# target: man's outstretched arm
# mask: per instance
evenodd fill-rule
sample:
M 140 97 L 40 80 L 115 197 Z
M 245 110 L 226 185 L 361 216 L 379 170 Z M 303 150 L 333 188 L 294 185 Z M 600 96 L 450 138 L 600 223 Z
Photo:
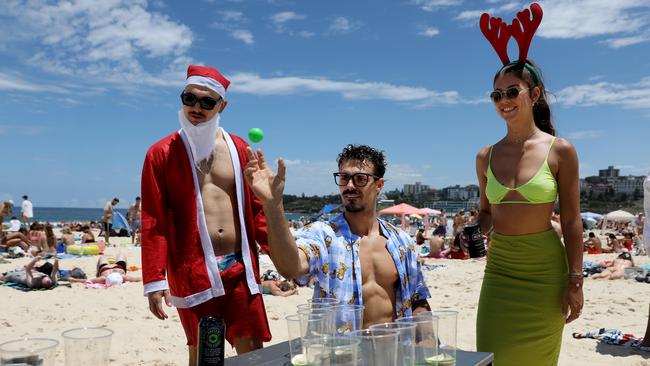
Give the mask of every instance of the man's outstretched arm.
M 299 250 L 289 229 L 289 225 L 284 212 L 283 201 L 286 167 L 283 160 L 278 160 L 278 173 L 274 173 L 268 165 L 262 151 L 258 150 L 257 157 L 249 146 L 246 150 L 249 159 L 244 172 L 249 187 L 262 203 L 267 222 L 268 238 L 270 256 L 279 273 L 287 279 L 293 279 L 308 273 L 309 268 L 305 254 Z

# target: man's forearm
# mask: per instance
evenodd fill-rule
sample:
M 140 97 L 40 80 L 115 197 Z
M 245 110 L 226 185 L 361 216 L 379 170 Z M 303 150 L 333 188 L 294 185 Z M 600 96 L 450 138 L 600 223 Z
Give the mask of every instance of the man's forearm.
M 299 276 L 300 264 L 299 250 L 296 245 L 294 238 L 290 232 L 288 222 L 285 216 L 282 203 L 264 205 L 264 212 L 267 223 L 269 251 L 271 259 L 281 275 L 288 279 L 292 279 Z

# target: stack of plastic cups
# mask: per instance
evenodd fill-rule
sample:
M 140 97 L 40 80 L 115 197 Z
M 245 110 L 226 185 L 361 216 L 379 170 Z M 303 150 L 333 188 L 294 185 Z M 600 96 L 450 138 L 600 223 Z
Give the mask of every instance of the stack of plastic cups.
M 388 323 L 384 323 L 372 325 L 369 328 L 370 330 L 383 329 L 391 330 L 399 332 L 398 341 L 398 365 L 409 366 L 415 365 L 415 350 L 414 346 L 416 339 L 416 325 L 412 323 L 405 323 L 392 322 Z
M 391 366 L 398 365 L 398 347 L 399 331 L 388 329 L 363 329 L 349 332 L 348 336 L 352 338 L 356 338 L 360 340 L 359 350 L 357 356 L 357 361 L 359 366 Z
M 320 337 L 307 337 L 303 338 L 306 360 L 306 364 L 312 366 L 358 366 L 358 356 L 360 340 L 356 338 L 337 336 L 322 336 Z
M 298 313 L 286 317 L 288 329 L 289 340 L 291 359 L 293 365 L 298 366 L 307 365 L 306 347 L 310 340 L 320 337 L 326 336 L 331 334 L 331 316 L 320 314 Z
M 364 305 L 338 305 L 333 307 L 334 317 L 334 325 L 335 335 L 345 335 L 351 331 L 357 330 L 361 330 L 363 326 L 363 319 Z
M 418 317 L 426 316 L 435 317 L 438 319 L 438 355 L 435 359 L 438 366 L 454 366 L 456 363 L 457 337 L 457 320 L 458 312 L 453 310 L 441 309 L 428 312 L 423 312 L 416 315 Z
M 416 325 L 415 360 L 416 365 L 436 364 L 438 357 L 438 318 L 429 314 L 425 316 L 415 316 L 403 317 L 396 320 L 396 322 Z

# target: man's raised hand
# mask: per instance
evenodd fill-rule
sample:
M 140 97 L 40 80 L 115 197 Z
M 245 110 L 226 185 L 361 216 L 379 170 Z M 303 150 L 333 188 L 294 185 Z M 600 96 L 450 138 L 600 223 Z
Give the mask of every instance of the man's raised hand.
M 248 184 L 251 188 L 253 192 L 265 205 L 272 204 L 282 204 L 285 181 L 286 167 L 282 159 L 278 160 L 278 169 L 277 174 L 269 167 L 263 154 L 261 149 L 257 150 L 256 156 L 251 147 L 247 147 L 246 151 L 249 160 L 245 167 L 244 172 L 245 177 Z

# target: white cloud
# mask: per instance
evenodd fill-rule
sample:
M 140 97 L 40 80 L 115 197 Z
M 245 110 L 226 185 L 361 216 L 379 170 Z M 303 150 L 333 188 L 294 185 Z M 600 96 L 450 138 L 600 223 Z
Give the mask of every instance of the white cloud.
M 574 1 L 554 0 L 548 0 L 543 3 L 544 19 L 539 29 L 539 35 L 548 38 L 565 38 L 578 39 L 593 36 L 619 34 L 632 34 L 644 28 L 650 22 L 648 18 L 650 6 L 647 0 L 619 0 L 615 1 L 603 0 L 578 0 Z
M 250 45 L 254 43 L 254 39 L 253 35 L 250 31 L 246 30 L 235 30 L 231 32 L 231 36 L 235 39 L 239 40 L 243 42 L 248 45 Z
M 646 0 L 576 0 L 572 1 L 560 0 L 547 0 L 541 2 L 544 12 L 544 18 L 537 32 L 540 37 L 554 39 L 579 39 L 598 36 L 611 36 L 602 42 L 613 48 L 618 48 L 649 41 L 650 37 L 650 3 Z M 483 12 L 488 12 L 491 16 L 500 17 L 509 23 L 516 16 L 516 12 L 524 9 L 529 4 L 510 1 L 495 7 L 482 10 L 464 10 L 454 19 L 470 24 L 477 24 L 480 16 Z M 497 4 L 495 0 L 488 3 Z
M 222 17 L 218 20 L 225 22 L 242 22 L 246 21 L 246 19 L 241 11 L 219 11 L 218 14 Z
M 357 21 L 353 21 L 347 18 L 348 17 L 339 16 L 334 18 L 332 22 L 329 27 L 330 32 L 337 34 L 345 34 L 357 29 L 361 26 L 361 23 Z
M 505 21 L 508 19 L 507 14 L 512 14 L 513 19 L 516 15 L 515 12 L 523 9 L 523 5 L 518 2 L 507 2 L 497 7 L 492 7 L 487 9 L 479 10 L 468 10 L 462 11 L 453 19 L 460 21 L 467 23 L 465 24 L 477 25 L 482 14 L 487 12 L 489 14 L 494 17 L 501 17 Z M 496 3 L 495 1 L 490 3 Z
M 584 131 L 575 131 L 568 133 L 567 138 L 571 139 L 572 140 L 579 140 L 596 139 L 605 136 L 605 132 L 601 130 L 586 130 Z
M 323 78 L 283 77 L 263 78 L 256 74 L 248 73 L 236 73 L 230 77 L 233 82 L 231 87 L 234 92 L 258 95 L 303 95 L 307 93 L 339 93 L 344 99 L 355 100 L 386 100 L 410 104 L 422 107 L 440 104 L 457 104 L 462 102 L 457 91 L 438 92 L 421 87 L 402 86 L 379 82 L 349 81 L 336 81 Z
M 21 47 L 22 53 L 28 53 L 26 60 L 29 65 L 51 73 L 69 76 L 80 82 L 86 79 L 98 80 L 122 84 L 166 84 L 169 76 L 181 76 L 189 58 L 185 55 L 192 43 L 193 35 L 189 28 L 170 19 L 162 13 L 149 9 L 147 0 L 73 0 L 54 3 L 44 0 L 5 0 L 0 11 L 4 24 L 16 28 L 15 37 L 3 37 L 0 42 L 4 48 Z M 155 60 L 154 64 L 159 65 L 154 75 L 144 70 L 143 61 Z M 38 44 L 32 50 L 28 44 Z
M 634 36 L 617 38 L 613 38 L 605 40 L 604 43 L 609 45 L 612 48 L 619 48 L 637 44 L 647 42 L 650 38 L 650 33 L 647 34 Z
M 314 32 L 306 31 L 301 31 L 297 33 L 299 34 L 298 35 L 304 38 L 309 38 L 315 35 L 315 33 Z
M 418 6 L 422 9 L 429 12 L 436 10 L 440 8 L 458 5 L 462 3 L 462 0 L 413 0 L 413 3 Z
M 429 38 L 431 38 L 435 36 L 440 34 L 440 32 L 437 28 L 433 27 L 428 27 L 422 31 L 418 33 L 418 35 Z
M 40 83 L 33 83 L 17 75 L 12 75 L 0 72 L 0 90 L 6 90 L 24 92 L 45 92 L 66 93 L 67 90 L 58 86 L 49 85 Z
M 585 106 L 608 105 L 617 105 L 629 108 L 650 108 L 650 77 L 645 77 L 638 82 L 626 84 L 614 83 L 602 81 L 590 84 L 584 84 L 567 87 L 555 93 L 557 97 L 558 102 L 566 106 Z
M 292 11 L 286 11 L 284 12 L 280 12 L 272 15 L 270 18 L 273 24 L 273 27 L 277 33 L 286 33 L 286 24 L 291 21 L 302 20 L 306 18 L 306 16 L 297 13 Z

